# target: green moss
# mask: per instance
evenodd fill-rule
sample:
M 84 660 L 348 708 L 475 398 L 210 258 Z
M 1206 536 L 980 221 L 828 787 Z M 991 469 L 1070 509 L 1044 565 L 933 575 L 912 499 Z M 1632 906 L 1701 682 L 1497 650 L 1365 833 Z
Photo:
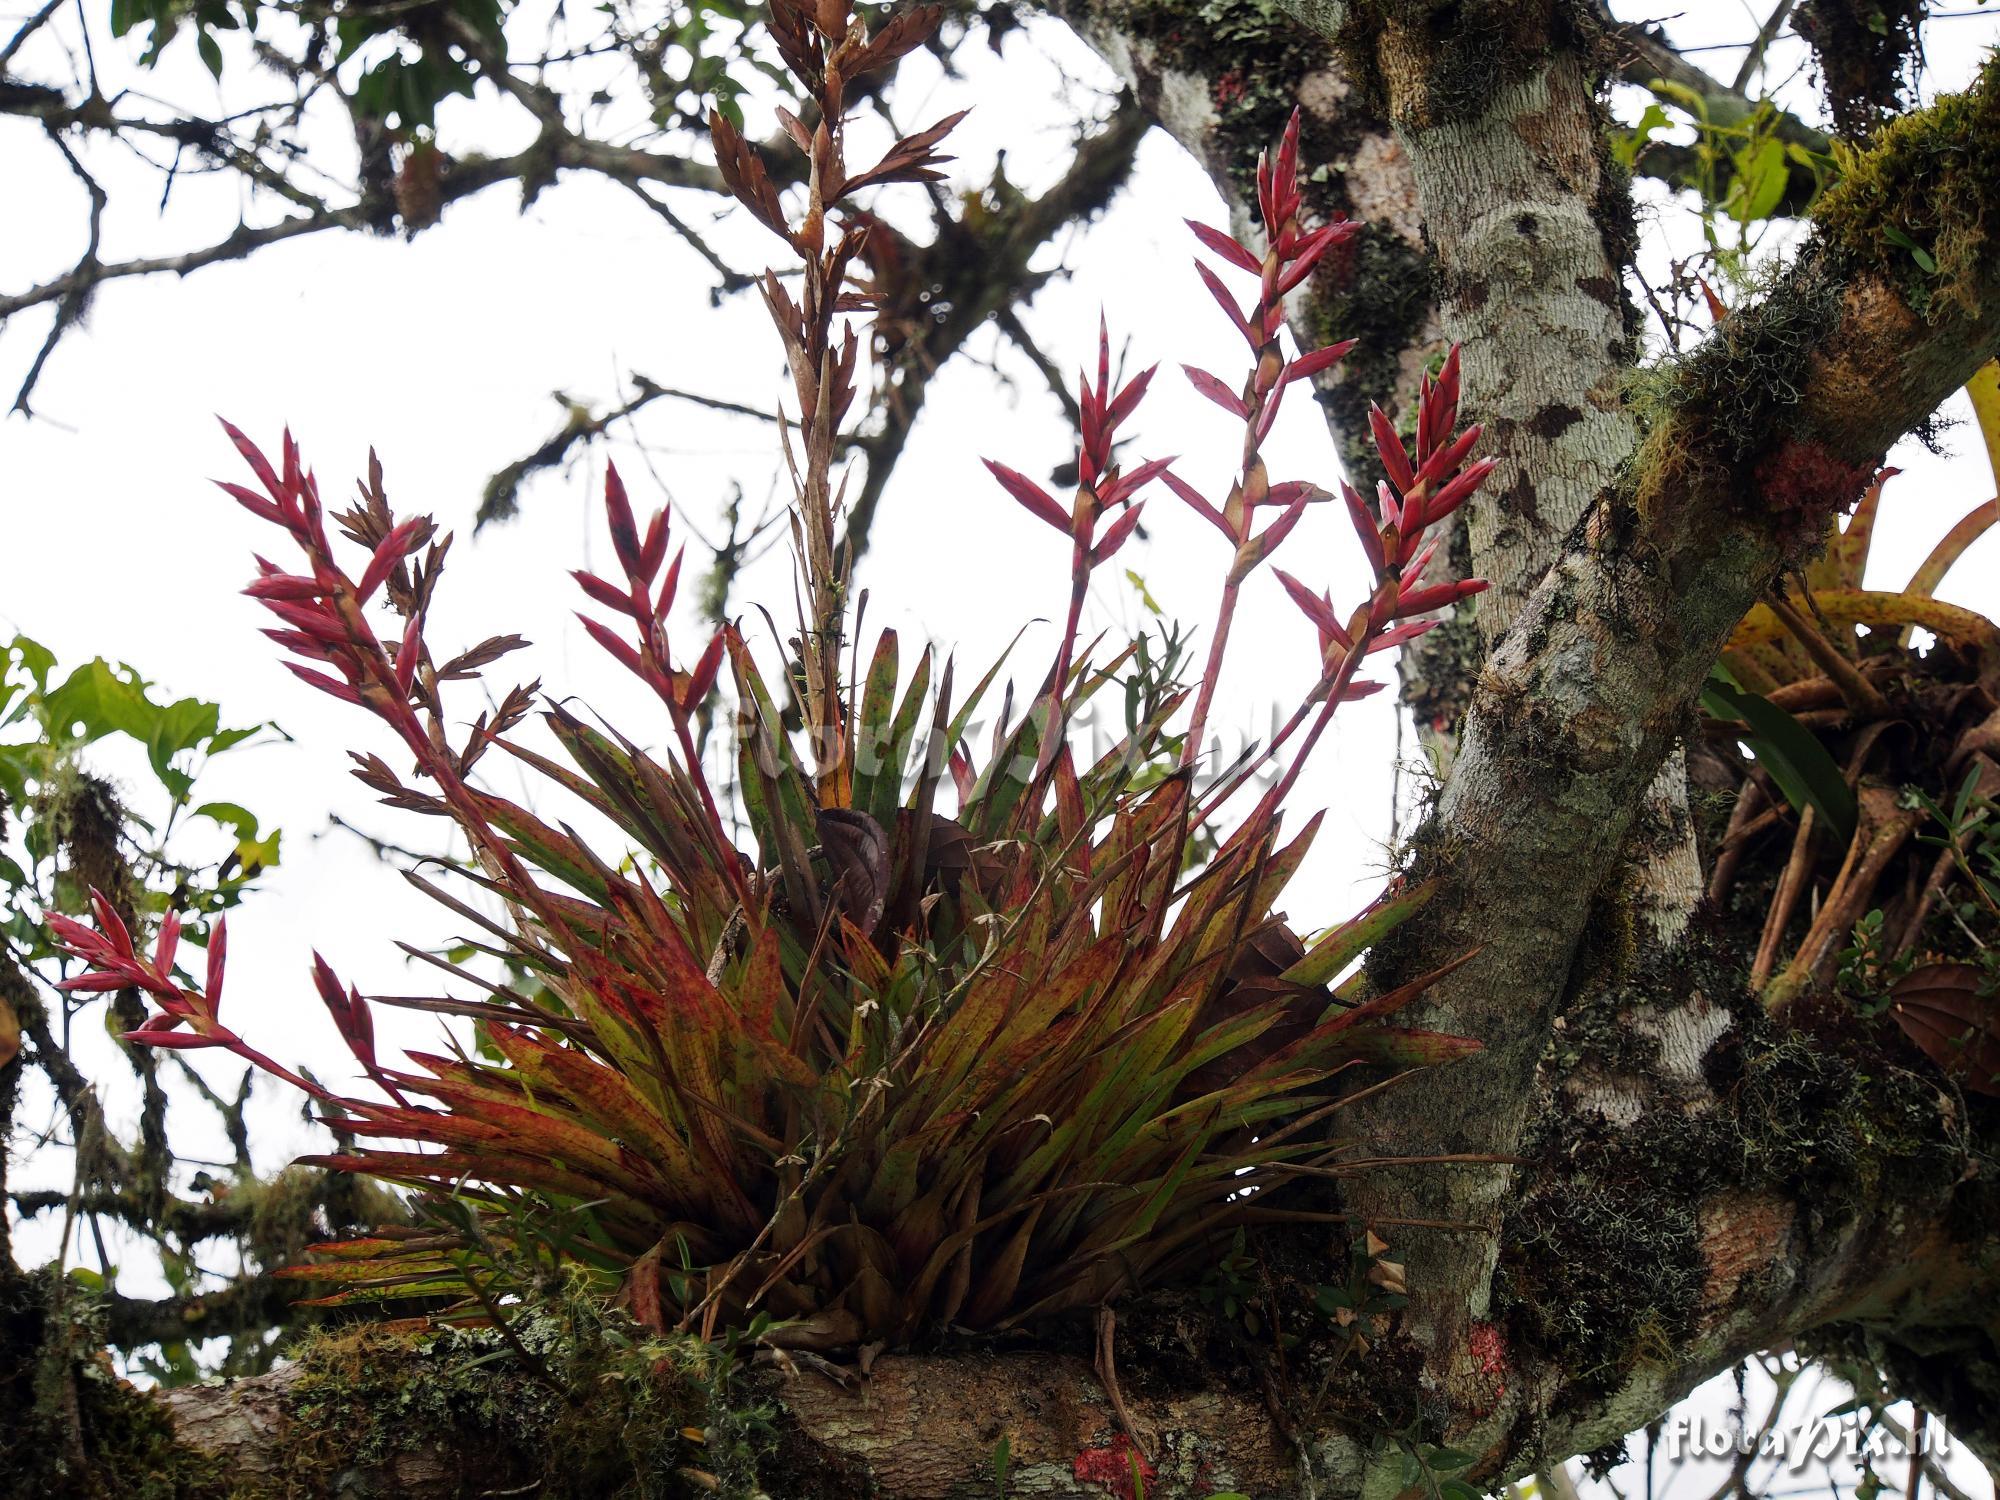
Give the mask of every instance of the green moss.
M 1846 267 L 1875 269 L 1900 287 L 1914 308 L 1934 321 L 1954 307 L 1976 317 L 1980 310 L 1979 286 L 2000 253 L 1990 242 L 1995 224 L 2000 222 L 2000 61 L 1989 61 L 1970 89 L 1896 119 L 1879 131 L 1865 151 L 1836 145 L 1841 179 L 1821 197 L 1813 213 L 1819 240 Z M 1935 273 L 1927 272 L 1909 246 L 1897 243 L 1891 234 L 1901 234 L 1935 261 Z
M 0 1498 L 26 1500 L 58 1495 L 83 1500 L 245 1500 L 214 1461 L 178 1446 L 166 1409 L 119 1378 L 102 1350 L 104 1334 L 99 1309 L 84 1290 L 45 1270 L 28 1276 L 6 1275 L 0 1282 L 0 1409 L 8 1413 L 7 1461 L 0 1465 Z
M 375 1325 L 310 1336 L 294 1353 L 302 1369 L 288 1396 L 293 1498 L 345 1494 L 361 1476 L 393 1476 L 399 1456 L 439 1449 L 464 1456 L 463 1492 L 469 1494 L 530 1483 L 549 1500 L 656 1500 L 696 1494 L 758 1492 L 758 1469 L 776 1440 L 767 1415 L 737 1384 L 731 1357 L 692 1338 L 653 1338 L 579 1292 L 517 1319 L 512 1331 L 540 1368 L 530 1368 L 492 1331 L 401 1332 Z

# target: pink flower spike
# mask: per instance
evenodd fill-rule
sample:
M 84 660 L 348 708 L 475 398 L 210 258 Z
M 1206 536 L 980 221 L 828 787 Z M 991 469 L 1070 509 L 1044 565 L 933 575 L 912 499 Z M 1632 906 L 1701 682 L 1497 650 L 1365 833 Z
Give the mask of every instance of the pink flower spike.
M 1097 379 L 1097 399 L 1101 410 L 1109 392 L 1109 380 L 1110 360 L 1108 338 L 1108 325 L 1104 311 L 1100 307 L 1100 343 Z
M 1218 377 L 1197 367 L 1183 364 L 1182 369 L 1195 390 L 1240 420 L 1248 419 L 1248 409 L 1238 395 L 1234 392 Z
M 1354 348 L 1358 341 L 1349 339 L 1302 356 L 1288 365 L 1284 378 L 1288 382 L 1311 378 L 1330 368 Z
M 1251 252 L 1227 233 L 1188 218 L 1186 223 L 1203 245 L 1234 266 L 1254 274 L 1261 273 L 1261 264 Z
M 1066 535 L 1072 530 L 1072 518 L 1039 486 L 1016 471 L 991 459 L 984 459 L 984 464 L 1009 494 L 1032 513 Z
M 223 990 L 227 950 L 226 918 L 219 916 L 213 926 L 206 952 L 205 1002 L 210 1015 L 218 1015 Z

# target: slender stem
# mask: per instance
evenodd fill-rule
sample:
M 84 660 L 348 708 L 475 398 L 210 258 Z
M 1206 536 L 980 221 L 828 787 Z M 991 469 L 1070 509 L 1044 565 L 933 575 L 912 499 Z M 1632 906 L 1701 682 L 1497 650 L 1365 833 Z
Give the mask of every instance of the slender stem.
M 1240 591 L 1241 580 L 1233 566 L 1222 587 L 1213 636 L 1182 756 L 1182 766 L 1192 769 L 1199 757 L 1213 695 L 1219 676 Z

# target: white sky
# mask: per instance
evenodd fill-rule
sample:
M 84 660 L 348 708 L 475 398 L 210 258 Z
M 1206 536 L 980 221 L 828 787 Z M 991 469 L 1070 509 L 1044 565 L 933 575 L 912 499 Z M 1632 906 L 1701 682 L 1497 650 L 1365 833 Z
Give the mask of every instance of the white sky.
M 41 421 L 0 423 L 0 628 L 40 638 L 68 668 L 99 654 L 132 663 L 170 692 L 219 700 L 228 724 L 275 718 L 295 741 L 224 758 L 201 793 L 243 803 L 286 833 L 283 863 L 232 924 L 229 1022 L 271 1053 L 340 1074 L 340 1050 L 305 977 L 313 945 L 365 990 L 408 991 L 419 981 L 390 939 L 438 944 L 456 929 L 328 816 L 421 845 L 433 829 L 380 808 L 346 774 L 346 748 L 388 748 L 370 720 L 305 688 L 280 669 L 257 607 L 239 595 L 252 552 L 280 541 L 206 482 L 243 476 L 212 415 L 221 412 L 269 447 L 289 421 L 330 498 L 343 495 L 375 445 L 399 510 L 429 510 L 458 534 L 433 648 L 516 630 L 536 643 L 502 666 L 584 700 L 640 739 L 661 731 L 654 711 L 574 626 L 568 570 L 606 555 L 597 499 L 602 453 L 528 483 L 517 522 L 468 535 L 485 477 L 542 442 L 561 417 L 550 391 L 604 403 L 628 371 L 770 408 L 781 394 L 776 342 L 753 296 L 710 310 L 711 272 L 621 188 L 568 176 L 524 214 L 504 186 L 456 207 L 412 244 L 334 231 L 179 279 L 114 282 L 54 357 L 35 397 Z M 936 637 L 983 667 L 1027 614 L 1061 611 L 1066 549 L 992 485 L 977 460 L 991 455 L 1039 477 L 1072 443 L 1039 375 L 1003 348 L 1011 390 L 963 358 L 943 373 L 891 487 L 858 581 L 872 590 L 870 625 L 896 624 L 905 644 Z M 1025 319 L 1060 365 L 1089 357 L 1099 307 L 1140 364 L 1169 360 L 1136 423 L 1135 452 L 1184 454 L 1180 472 L 1221 489 L 1233 455 L 1232 423 L 1171 371 L 1185 360 L 1236 378 L 1243 346 L 1197 286 L 1183 215 L 1221 222 L 1217 195 L 1181 150 L 1157 132 L 1144 143 L 1132 185 L 1100 221 L 1046 255 L 1072 272 L 1043 291 Z M 984 182 L 1000 146 L 1014 182 L 1035 191 L 1060 168 L 1076 106 L 1110 77 L 1059 25 L 1038 22 L 1008 40 L 1004 62 L 978 42 L 962 49 L 963 81 L 944 81 L 922 53 L 913 57 L 897 103 L 905 127 L 974 104 L 955 140 L 964 182 Z M 1363 902 L 1383 865 L 1395 740 L 1392 694 L 1349 706 L 1293 805 L 1329 809 L 1314 855 L 1288 901 L 1296 926 L 1318 927 Z M 732 480 L 755 513 L 775 477 L 769 428 L 663 401 L 613 450 L 642 507 L 664 498 L 649 463 L 690 525 L 710 534 Z M 0 286 L 14 291 L 73 263 L 84 219 L 79 185 L 18 121 L 0 139 Z M 157 176 L 116 152 L 91 157 L 112 195 L 104 257 L 173 252 L 226 234 L 242 207 L 230 181 L 182 177 L 162 215 Z M 1963 459 L 1944 461 L 1904 444 L 1869 582 L 1898 586 L 1945 528 L 1992 490 L 1969 425 L 1947 439 Z M 1312 635 L 1265 572 L 1248 589 L 1216 721 L 1258 725 L 1312 673 Z M 1154 540 L 1121 553 L 1172 615 L 1206 621 L 1223 564 L 1218 537 L 1162 491 L 1147 511 Z M 89 5 L 106 91 L 124 82 L 209 114 L 247 102 L 233 70 L 220 93 L 181 41 L 154 76 L 133 76 Z M 1287 568 L 1354 600 L 1362 572 L 1350 537 L 1323 508 L 1286 549 Z M 1296 400 L 1277 425 L 1273 474 L 1331 480 L 1335 459 L 1312 403 Z M 2000 28 L 2000 16 L 1934 24 L 1929 88 L 1962 84 Z M 1687 43 L 1747 41 L 1761 18 L 1737 0 L 1688 0 L 1671 27 Z M 310 1145 L 294 1104 L 266 1091 L 254 1119 L 269 1163 Z M 1992 609 L 2000 545 L 1990 533 L 1961 564 L 1945 596 Z M 442 140 L 512 148 L 485 98 L 445 107 Z M 10 393 L 43 335 L 37 314 L 0 330 L 0 383 Z M 713 240 L 737 265 L 754 269 L 777 243 L 754 225 L 723 224 Z M 1115 566 L 1092 604 L 1099 625 L 1131 627 L 1140 611 Z M 747 576 L 734 600 L 789 601 L 780 557 Z M 123 1120 L 136 1112 L 108 1044 L 86 1052 Z M 433 1035 L 429 1020 L 383 1015 L 387 1035 L 412 1045 Z M 1017 658 L 1038 673 L 1054 635 L 1044 626 Z M 516 21 L 523 48 L 541 36 L 541 7 Z M 1813 91 L 1800 80 L 1787 97 L 1811 114 Z M 1736 53 L 1696 55 L 1727 77 Z M 1685 225 L 1662 221 L 1655 237 L 1685 241 Z M 708 199 L 679 205 L 705 222 Z

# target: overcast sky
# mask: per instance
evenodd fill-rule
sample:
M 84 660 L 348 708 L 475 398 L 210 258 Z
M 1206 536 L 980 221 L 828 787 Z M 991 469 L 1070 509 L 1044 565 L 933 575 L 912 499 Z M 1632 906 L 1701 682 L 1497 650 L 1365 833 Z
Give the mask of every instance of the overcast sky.
M 711 272 L 620 188 L 571 176 L 523 213 L 504 187 L 459 205 L 414 241 L 320 234 L 179 280 L 107 285 L 52 362 L 35 399 L 40 421 L 0 421 L 0 629 L 36 636 L 69 668 L 97 654 L 131 663 L 171 692 L 219 700 L 226 722 L 278 721 L 293 741 L 225 759 L 202 786 L 285 829 L 284 861 L 231 927 L 230 1023 L 280 1059 L 304 1058 L 339 1076 L 338 1047 L 304 978 L 314 945 L 365 990 L 409 990 L 413 978 L 390 939 L 436 944 L 455 930 L 328 815 L 415 843 L 435 835 L 378 807 L 345 773 L 346 748 L 386 748 L 373 721 L 311 692 L 282 671 L 242 587 L 252 553 L 280 540 L 212 489 L 210 477 L 243 477 L 213 418 L 220 412 L 271 446 L 290 422 L 330 498 L 344 494 L 374 445 L 398 509 L 428 511 L 459 534 L 434 630 L 436 647 L 516 630 L 536 644 L 504 665 L 584 701 L 644 741 L 659 718 L 574 626 L 568 568 L 603 561 L 599 452 L 527 485 L 518 521 L 469 535 L 485 477 L 538 445 L 561 419 L 551 391 L 605 403 L 632 371 L 770 409 L 782 394 L 776 343 L 753 297 L 710 308 Z M 896 624 L 906 643 L 936 638 L 980 665 L 998 655 L 1024 615 L 1060 613 L 1065 593 L 1066 548 L 990 483 L 981 455 L 1043 474 L 1071 448 L 1059 411 L 1031 367 L 1000 349 L 1001 373 L 960 358 L 941 376 L 892 486 L 861 573 L 872 625 Z M 1133 183 L 1101 220 L 1046 254 L 1071 272 L 1041 293 L 1025 320 L 1061 365 L 1088 358 L 1100 307 L 1134 363 L 1193 361 L 1236 379 L 1243 348 L 1194 281 L 1184 215 L 1221 222 L 1218 197 L 1180 148 L 1157 132 L 1143 145 Z M 965 78 L 948 82 L 918 53 L 899 87 L 899 119 L 912 125 L 972 104 L 956 139 L 965 182 L 983 182 L 1004 145 L 1010 178 L 1032 192 L 1061 168 L 1075 111 L 1112 80 L 1061 26 L 1037 22 L 1008 39 L 1003 60 L 978 43 L 962 49 Z M 1384 865 L 1396 731 L 1390 693 L 1349 708 L 1294 803 L 1329 810 L 1314 856 L 1287 902 L 1297 927 L 1320 927 L 1363 902 Z M 758 511 L 777 477 L 768 427 L 662 402 L 612 450 L 642 506 L 672 499 L 685 536 L 710 533 L 733 484 Z M 0 150 L 0 289 L 17 290 L 73 263 L 85 219 L 76 180 L 16 122 Z M 1968 425 L 1948 435 L 1949 461 L 1903 445 L 1869 583 L 1898 586 L 1948 526 L 1993 489 Z M 162 214 L 157 176 L 130 159 L 102 151 L 92 161 L 112 192 L 104 257 L 179 251 L 225 234 L 244 210 L 232 181 L 182 176 Z M 1259 727 L 1311 677 L 1312 633 L 1263 574 L 1249 587 L 1216 720 Z M 1122 554 L 1169 613 L 1198 625 L 1209 617 L 1223 563 L 1217 537 L 1162 493 L 1147 510 L 1153 539 Z M 1181 473 L 1221 490 L 1235 449 L 1230 419 L 1163 374 L 1135 425 L 1139 454 L 1183 454 Z M 154 76 L 133 78 L 91 4 L 98 63 L 108 78 L 213 114 L 246 100 L 236 69 L 220 92 L 182 41 Z M 1287 566 L 1355 601 L 1363 570 L 1346 529 L 1321 510 L 1287 549 Z M 1331 481 L 1335 458 L 1311 403 L 1292 402 L 1271 445 L 1275 475 Z M 1968 16 L 1932 26 L 1930 88 L 1962 84 L 1995 36 L 1995 18 Z M 1672 26 L 1698 46 L 1747 41 L 1762 18 L 1737 0 L 1689 0 Z M 2000 545 L 1989 533 L 1959 567 L 1946 596 L 1992 608 Z M 291 1101 L 267 1096 L 257 1120 L 271 1163 L 311 1141 Z M 485 100 L 446 106 L 441 139 L 503 150 Z M 0 330 L 0 381 L 10 393 L 44 332 L 37 315 Z M 1098 625 L 1129 629 L 1142 613 L 1116 567 L 1091 603 Z M 735 264 L 753 268 L 779 246 L 754 225 L 721 224 L 714 239 Z M 736 597 L 790 604 L 782 558 L 749 574 Z M 108 1047 L 91 1057 L 122 1121 L 134 1114 Z M 1046 625 L 1023 642 L 1018 659 L 1038 672 L 1054 636 Z M 385 1017 L 394 1039 L 425 1040 L 430 1022 Z M 516 17 L 523 45 L 542 35 L 532 4 Z M 1727 77 L 1738 55 L 1723 49 L 1696 58 Z M 1685 244 L 1689 226 L 1667 215 L 1659 236 Z M 1787 95 L 1811 115 L 1814 91 L 1800 78 Z

